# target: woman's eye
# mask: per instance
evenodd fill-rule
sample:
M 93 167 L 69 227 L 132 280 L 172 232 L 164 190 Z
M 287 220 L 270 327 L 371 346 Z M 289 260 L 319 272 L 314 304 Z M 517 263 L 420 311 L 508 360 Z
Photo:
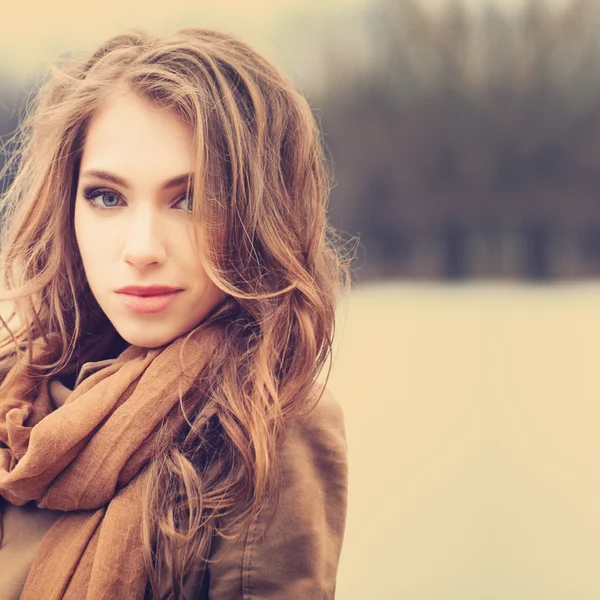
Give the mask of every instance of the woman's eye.
M 118 206 L 121 200 L 120 196 L 116 193 L 108 190 L 90 188 L 88 189 L 84 189 L 84 197 L 94 206 L 101 209 L 106 208 L 110 208 Z M 96 202 L 99 198 L 100 202 Z
M 174 205 L 185 210 L 191 211 L 192 209 L 193 202 L 193 198 L 191 194 L 189 195 L 185 195 L 180 198 Z
M 104 200 L 101 200 L 102 204 L 107 207 L 118 206 L 120 199 L 116 194 L 109 192 L 105 193 L 102 193 L 97 196 L 97 198 L 101 198 Z

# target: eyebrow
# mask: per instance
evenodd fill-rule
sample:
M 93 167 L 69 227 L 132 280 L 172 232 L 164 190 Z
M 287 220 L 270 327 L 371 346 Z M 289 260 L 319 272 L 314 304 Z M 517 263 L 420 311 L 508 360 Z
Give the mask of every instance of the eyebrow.
M 81 176 L 95 177 L 112 183 L 120 186 L 126 189 L 130 189 L 130 184 L 124 179 L 107 171 L 92 169 L 82 172 Z M 182 186 L 183 185 L 187 185 L 189 180 L 193 177 L 194 173 L 188 173 L 166 180 L 162 185 L 162 189 L 170 189 Z

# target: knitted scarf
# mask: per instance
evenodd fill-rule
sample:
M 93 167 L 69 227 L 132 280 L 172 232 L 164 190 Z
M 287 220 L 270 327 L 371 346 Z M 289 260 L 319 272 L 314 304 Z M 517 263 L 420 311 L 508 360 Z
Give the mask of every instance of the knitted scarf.
M 21 600 L 137 600 L 143 598 L 147 580 L 143 565 L 141 543 L 141 496 L 148 472 L 146 466 L 156 449 L 157 432 L 162 424 L 175 434 L 186 422 L 179 405 L 181 397 L 197 390 L 209 358 L 222 339 L 222 329 L 198 329 L 184 347 L 184 336 L 161 348 L 151 349 L 128 346 L 113 363 L 88 377 L 70 394 L 63 406 L 53 410 L 48 389 L 49 380 L 22 368 L 0 388 L 0 495 L 16 506 L 34 500 L 38 507 L 65 511 L 43 537 L 22 592 Z M 34 362 L 49 361 L 54 355 L 52 349 L 36 340 Z

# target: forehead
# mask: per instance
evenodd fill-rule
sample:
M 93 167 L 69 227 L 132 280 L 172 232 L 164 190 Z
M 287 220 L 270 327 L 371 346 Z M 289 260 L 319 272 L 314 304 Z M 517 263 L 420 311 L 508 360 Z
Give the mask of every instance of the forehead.
M 81 168 L 99 169 L 123 174 L 135 181 L 137 177 L 145 181 L 149 178 L 163 181 L 173 175 L 193 170 L 194 146 L 193 128 L 173 112 L 157 106 L 147 99 L 130 91 L 109 96 L 89 122 L 84 140 L 81 164 Z

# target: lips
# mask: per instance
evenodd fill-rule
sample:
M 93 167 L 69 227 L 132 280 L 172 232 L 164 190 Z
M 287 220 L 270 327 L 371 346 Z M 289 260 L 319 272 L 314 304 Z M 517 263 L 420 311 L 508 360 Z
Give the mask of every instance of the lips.
M 116 290 L 116 293 L 144 297 L 162 295 L 171 294 L 182 290 L 181 289 L 162 285 L 153 285 L 149 286 L 127 286 Z
M 130 286 L 117 291 L 121 298 L 122 306 L 133 313 L 144 314 L 149 314 L 158 313 L 166 309 L 174 303 L 179 294 L 183 290 L 164 286 L 148 286 L 144 287 L 136 286 Z

